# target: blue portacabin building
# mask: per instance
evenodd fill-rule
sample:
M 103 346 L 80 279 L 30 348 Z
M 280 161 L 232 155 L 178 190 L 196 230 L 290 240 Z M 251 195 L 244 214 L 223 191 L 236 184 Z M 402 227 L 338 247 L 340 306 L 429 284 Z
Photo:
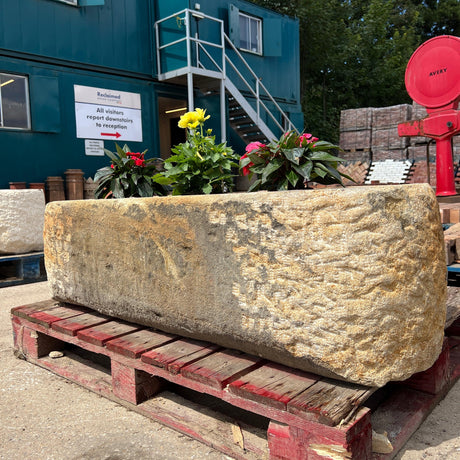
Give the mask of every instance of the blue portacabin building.
M 0 0 L 0 188 L 8 188 L 10 181 L 43 182 L 49 176 L 62 176 L 66 169 L 82 169 L 87 177 L 92 177 L 98 168 L 109 164 L 102 149 L 115 150 L 115 142 L 121 145 L 127 143 L 133 151 L 148 149 L 148 157 L 168 158 L 172 146 L 184 140 L 185 132 L 176 125 L 181 114 L 196 107 L 206 108 L 211 117 L 206 126 L 212 129 L 218 140 L 224 140 L 242 155 L 246 143 L 256 140 L 271 140 L 289 129 L 303 130 L 303 118 L 300 105 L 299 28 L 297 19 L 281 15 L 246 1 L 202 0 L 198 2 L 177 0 Z

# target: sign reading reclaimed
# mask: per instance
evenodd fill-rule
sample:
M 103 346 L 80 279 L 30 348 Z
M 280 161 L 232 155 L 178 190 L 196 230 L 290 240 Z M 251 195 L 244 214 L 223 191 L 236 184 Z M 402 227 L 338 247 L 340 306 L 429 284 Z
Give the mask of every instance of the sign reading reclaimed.
M 142 142 L 142 115 L 140 94 L 121 91 L 74 85 L 76 125 L 77 138 L 94 139 L 101 139 Z

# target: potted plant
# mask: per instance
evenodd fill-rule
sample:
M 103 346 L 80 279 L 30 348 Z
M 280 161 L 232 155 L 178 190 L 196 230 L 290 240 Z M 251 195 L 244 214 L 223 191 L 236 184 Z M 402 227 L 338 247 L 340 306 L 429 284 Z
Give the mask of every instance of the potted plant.
M 309 182 L 316 182 L 322 184 L 342 184 L 342 177 L 351 178 L 336 169 L 338 164 L 344 160 L 330 153 L 341 148 L 326 141 L 322 141 L 308 133 L 298 134 L 294 131 L 288 131 L 280 139 L 267 144 L 254 142 L 247 145 L 246 152 L 240 159 L 240 168 L 243 175 L 248 175 L 250 180 L 255 174 L 258 178 L 252 182 L 248 191 L 265 190 L 288 190 L 309 188 Z
M 234 186 L 233 179 L 236 175 L 232 170 L 237 170 L 239 157 L 225 143 L 215 144 L 215 136 L 211 136 L 211 130 L 204 131 L 204 122 L 211 117 L 202 109 L 198 108 L 182 115 L 178 124 L 182 128 L 186 129 L 187 138 L 185 143 L 181 143 L 172 149 L 173 155 L 164 161 L 164 170 L 154 176 L 153 180 L 159 184 L 172 187 L 172 195 L 224 193 L 232 191 Z
M 95 193 L 95 198 L 109 198 L 150 197 L 156 195 L 162 196 L 167 194 L 166 188 L 157 182 L 153 181 L 152 177 L 157 171 L 157 165 L 159 160 L 154 158 L 150 159 L 145 159 L 146 150 L 142 152 L 132 152 L 126 143 L 122 149 L 117 143 L 115 152 L 104 149 L 105 153 L 112 161 L 111 165 L 100 169 L 96 173 L 94 177 L 94 181 L 100 181 Z

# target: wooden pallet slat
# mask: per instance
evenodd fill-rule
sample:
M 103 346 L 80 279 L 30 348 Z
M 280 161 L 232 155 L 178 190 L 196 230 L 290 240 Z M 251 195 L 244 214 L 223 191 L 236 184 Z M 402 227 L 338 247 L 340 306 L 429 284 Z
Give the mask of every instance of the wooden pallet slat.
M 223 389 L 229 382 L 234 380 L 262 365 L 265 361 L 260 358 L 253 356 L 234 350 L 227 349 L 219 352 L 214 353 L 182 368 L 180 373 L 186 377 L 200 382 L 218 389 Z
M 296 395 L 312 385 L 317 381 L 319 377 L 308 373 L 294 370 L 278 364 L 269 363 L 233 382 L 229 385 L 228 390 L 235 395 L 261 403 L 282 410 L 286 410 L 287 403 Z
M 80 330 L 102 324 L 110 321 L 109 317 L 100 314 L 94 313 L 83 313 L 83 314 L 60 320 L 52 323 L 51 325 L 52 329 L 71 336 L 76 336 Z
M 67 304 L 60 304 L 59 306 L 51 308 L 33 312 L 28 315 L 28 319 L 32 322 L 36 323 L 48 328 L 51 327 L 51 323 L 65 319 L 80 315 L 84 313 L 88 312 L 88 308 L 76 306 L 71 306 Z
M 106 348 L 121 355 L 134 359 L 139 357 L 147 351 L 178 339 L 175 335 L 157 331 L 150 329 L 145 329 L 111 340 L 106 343 Z
M 58 301 L 51 299 L 46 299 L 48 300 L 41 301 L 31 304 L 23 305 L 11 308 L 11 314 L 23 318 L 27 318 L 32 313 L 60 306 L 60 304 Z
M 103 346 L 110 340 L 126 335 L 130 333 L 138 331 L 145 328 L 142 326 L 115 320 L 113 320 L 96 326 L 78 331 L 77 333 L 77 337 L 82 340 L 97 346 Z
M 370 388 L 329 379 L 322 379 L 311 386 L 288 402 L 287 407 L 288 411 L 301 417 L 306 417 L 311 420 L 312 415 L 321 423 L 330 426 L 335 426 L 345 419 L 350 412 L 362 402 L 363 396 L 370 396 L 374 390 Z
M 198 360 L 220 349 L 219 346 L 205 342 L 189 339 L 182 339 L 167 344 L 142 354 L 141 359 L 145 363 L 166 369 L 173 374 L 178 374 L 181 368 Z

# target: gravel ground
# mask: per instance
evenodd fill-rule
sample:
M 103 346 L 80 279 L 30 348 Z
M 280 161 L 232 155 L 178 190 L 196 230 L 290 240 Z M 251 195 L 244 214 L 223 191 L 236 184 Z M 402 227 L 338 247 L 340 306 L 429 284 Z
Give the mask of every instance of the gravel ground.
M 15 306 L 31 303 L 49 298 L 48 285 L 44 282 L 0 289 L 0 459 L 5 460 L 81 460 L 152 460 L 183 460 L 197 459 L 222 460 L 228 457 L 206 446 L 61 378 L 45 370 L 14 357 L 12 347 L 12 336 L 10 324 L 10 309 Z M 460 459 L 460 380 L 412 437 L 396 458 L 402 460 L 437 459 L 441 460 Z

